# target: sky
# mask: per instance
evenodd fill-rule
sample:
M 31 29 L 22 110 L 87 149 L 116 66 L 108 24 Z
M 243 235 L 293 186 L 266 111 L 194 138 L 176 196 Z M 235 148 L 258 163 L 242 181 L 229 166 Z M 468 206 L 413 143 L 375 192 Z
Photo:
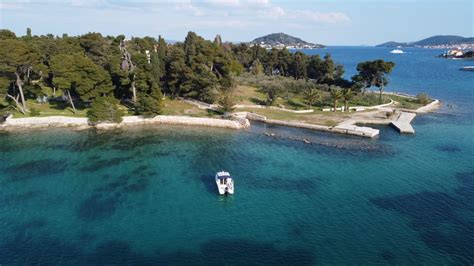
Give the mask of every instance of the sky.
M 283 32 L 310 42 L 328 45 L 374 45 L 389 41 L 399 41 L 404 42 L 415 41 L 434 35 L 459 35 L 467 37 L 474 37 L 474 0 L 399 0 L 294 0 L 145 0 L 70 0 L 66 1 L 0 0 L 0 27 L 14 31 L 19 36 L 24 35 L 27 27 L 31 27 L 33 35 L 41 35 L 49 33 L 60 36 L 64 33 L 75 35 L 98 31 L 104 35 L 149 36 L 157 38 L 159 34 L 168 40 L 183 40 L 188 31 L 193 31 L 207 39 L 213 39 L 216 34 L 220 34 L 223 40 L 232 42 L 247 41 L 270 33 Z

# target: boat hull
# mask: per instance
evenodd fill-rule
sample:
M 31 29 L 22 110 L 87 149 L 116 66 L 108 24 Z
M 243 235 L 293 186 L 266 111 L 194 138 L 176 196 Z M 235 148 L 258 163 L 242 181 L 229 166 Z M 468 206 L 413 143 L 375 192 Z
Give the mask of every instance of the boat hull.
M 230 194 L 230 195 L 234 194 L 234 185 L 233 180 L 230 175 L 226 172 L 220 172 L 216 174 L 215 179 L 216 184 L 220 195 Z

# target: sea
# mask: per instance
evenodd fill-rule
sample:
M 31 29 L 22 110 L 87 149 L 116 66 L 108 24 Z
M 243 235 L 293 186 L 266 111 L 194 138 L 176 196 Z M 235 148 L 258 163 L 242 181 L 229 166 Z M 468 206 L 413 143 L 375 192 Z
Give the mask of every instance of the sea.
M 0 265 L 336 265 L 474 265 L 474 73 L 458 70 L 473 62 L 436 58 L 443 50 L 405 48 L 405 54 L 391 54 L 388 48 L 362 47 L 330 47 L 321 50 L 306 50 L 308 54 L 331 54 L 335 60 L 345 66 L 347 77 L 355 75 L 357 62 L 382 58 L 397 63 L 385 91 L 415 94 L 425 91 L 430 97 L 442 100 L 442 107 L 434 113 L 418 115 L 413 122 L 416 135 L 401 135 L 388 126 L 378 126 L 380 137 L 370 139 L 255 123 L 247 131 L 177 126 L 148 126 L 103 132 L 62 129 L 36 129 L 0 134 Z M 220 170 L 228 170 L 235 179 L 235 195 L 219 197 L 213 177 Z M 310 140 L 311 145 L 298 140 L 303 138 Z M 274 133 L 275 137 L 266 137 L 265 132 Z

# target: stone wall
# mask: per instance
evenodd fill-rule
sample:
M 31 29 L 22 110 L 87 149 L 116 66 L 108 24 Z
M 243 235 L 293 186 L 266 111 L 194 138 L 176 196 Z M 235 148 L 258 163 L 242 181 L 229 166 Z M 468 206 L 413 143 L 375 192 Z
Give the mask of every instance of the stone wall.
M 102 123 L 95 126 L 96 128 L 101 129 L 118 128 L 124 126 L 129 126 L 141 124 L 161 124 L 178 125 L 201 126 L 218 127 L 223 128 L 240 129 L 249 127 L 250 125 L 249 121 L 245 118 L 235 118 L 235 120 L 229 120 L 209 118 L 205 118 L 182 116 L 164 116 L 160 115 L 152 118 L 145 118 L 141 116 L 127 116 L 123 117 L 123 121 L 119 124 L 115 123 Z M 87 118 L 70 117 L 60 116 L 51 116 L 47 117 L 39 117 L 17 118 L 8 117 L 4 123 L 0 124 L 0 128 L 15 128 L 19 127 L 26 128 L 49 127 L 72 127 L 87 128 L 91 127 L 88 122 Z

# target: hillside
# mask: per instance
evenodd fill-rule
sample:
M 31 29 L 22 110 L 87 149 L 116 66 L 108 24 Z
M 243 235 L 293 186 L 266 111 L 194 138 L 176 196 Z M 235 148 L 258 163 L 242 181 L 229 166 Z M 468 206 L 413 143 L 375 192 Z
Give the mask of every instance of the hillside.
M 391 41 L 376 46 L 379 47 L 399 47 L 397 46 L 404 47 L 449 47 L 449 46 L 465 44 L 470 45 L 474 45 L 474 37 L 468 37 L 466 38 L 461 36 L 449 35 L 436 35 L 419 41 L 406 43 L 401 42 L 397 42 Z
M 391 48 L 400 47 L 408 47 L 411 45 L 408 43 L 404 43 L 392 41 L 389 41 L 391 42 L 387 42 L 382 44 L 380 44 L 375 47 L 387 47 Z
M 325 47 L 324 45 L 311 43 L 305 41 L 299 38 L 291 36 L 287 34 L 283 33 L 274 33 L 268 35 L 257 38 L 250 42 L 252 44 L 257 44 L 263 47 L 268 48 L 284 48 L 282 47 L 291 48 L 321 48 Z

